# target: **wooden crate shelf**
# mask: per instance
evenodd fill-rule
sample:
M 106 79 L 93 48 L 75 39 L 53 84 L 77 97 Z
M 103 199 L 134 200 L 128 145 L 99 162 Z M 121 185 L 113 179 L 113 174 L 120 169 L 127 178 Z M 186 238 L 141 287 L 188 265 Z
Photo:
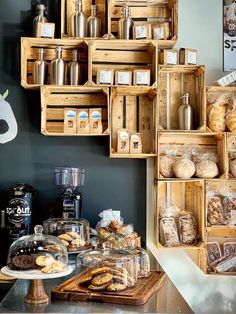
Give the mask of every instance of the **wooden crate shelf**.
M 45 135 L 58 136 L 105 136 L 109 135 L 109 91 L 107 88 L 83 87 L 75 87 L 69 86 L 65 87 L 51 86 L 42 86 L 41 89 L 41 133 Z M 87 134 L 73 133 L 64 133 L 64 108 L 84 109 L 97 108 L 102 108 L 102 122 L 103 130 L 102 134 L 86 133 Z
M 158 99 L 159 106 L 158 115 L 158 129 L 162 131 L 184 131 L 179 129 L 178 114 L 178 109 L 182 102 L 180 98 L 182 94 L 188 92 L 190 95 L 190 103 L 193 108 L 193 118 L 194 122 L 193 131 L 200 132 L 204 132 L 206 127 L 205 91 L 205 66 L 183 65 L 166 66 L 159 66 L 158 74 L 158 84 L 159 88 Z
M 111 124 L 110 147 L 110 157 L 115 158 L 147 158 L 156 156 L 156 120 L 155 116 L 156 112 L 156 90 L 148 87 L 133 87 L 132 89 L 121 87 L 112 88 L 110 115 Z M 131 133 L 135 133 L 139 132 L 141 134 L 142 146 L 142 154 L 135 155 L 129 154 L 117 154 L 117 130 L 125 128 Z
M 211 130 L 210 126 L 209 125 L 208 112 L 210 112 L 211 106 L 217 107 L 218 104 L 222 104 L 227 103 L 227 99 L 231 99 L 236 98 L 236 87 L 232 87 L 212 86 L 207 86 L 206 89 L 206 108 L 207 116 L 206 114 L 207 126 L 207 130 L 208 132 L 212 132 L 215 130 Z M 226 126 L 225 131 L 225 133 L 232 133 Z M 226 110 L 228 109 L 226 106 Z M 220 100 L 221 97 L 221 102 Z
M 156 86 L 157 55 L 157 46 L 156 42 L 152 41 L 141 41 L 137 40 L 133 41 L 119 40 L 120 41 L 112 40 L 101 40 L 97 41 L 91 41 L 88 43 L 89 47 L 89 85 L 96 85 L 97 79 L 97 71 L 105 69 L 119 70 L 129 70 L 146 69 L 150 70 L 151 74 L 151 85 Z
M 194 250 L 203 248 L 205 239 L 204 216 L 204 180 L 176 181 L 167 180 L 165 181 L 158 181 L 156 187 L 157 201 L 156 224 L 156 244 L 158 248 L 165 248 L 160 241 L 160 220 L 161 218 L 160 213 L 163 206 L 167 206 L 171 205 L 176 206 L 181 210 L 185 210 L 192 213 L 196 220 L 198 228 L 199 239 L 196 245 L 181 245 L 175 248 L 182 248 L 186 250 Z
M 172 149 L 177 152 L 180 152 L 187 148 L 187 146 L 194 149 L 194 145 L 198 145 L 196 147 L 201 150 L 205 150 L 205 149 L 209 152 L 215 152 L 218 158 L 219 177 L 223 179 L 226 178 L 226 157 L 225 159 L 226 151 L 226 143 L 225 145 L 226 140 L 224 134 L 208 133 L 194 133 L 172 132 L 158 132 L 158 151 L 159 153 L 157 158 L 156 169 L 156 178 L 160 180 L 165 179 L 160 172 L 160 160 L 161 154 L 164 155 L 164 153 L 162 153 L 163 149 L 167 148 L 168 150 Z
M 69 63 L 72 58 L 72 50 L 76 48 L 79 52 L 79 61 L 81 68 L 81 73 L 83 74 L 81 78 L 81 83 L 82 85 L 86 83 L 88 79 L 88 48 L 86 43 L 82 40 L 56 39 L 32 38 L 21 38 L 21 84 L 24 88 L 29 89 L 39 89 L 40 85 L 37 84 L 33 84 L 32 79 L 33 81 L 32 74 L 33 64 L 38 58 L 38 48 L 45 48 L 45 59 L 49 65 L 51 60 L 55 59 L 55 47 L 61 46 L 63 50 L 62 55 L 64 60 Z
M 152 1 L 146 0 L 148 1 L 128 1 L 128 4 L 130 8 L 132 18 L 135 23 L 136 21 L 143 22 L 147 22 L 153 25 L 156 25 L 161 22 L 165 22 L 169 23 L 170 36 L 169 36 L 168 40 L 163 41 L 163 47 L 173 47 L 175 44 L 178 37 L 178 0 L 165 0 L 167 1 L 157 0 Z M 108 34 L 111 34 L 116 37 L 118 36 L 118 22 L 121 17 L 121 11 L 123 4 L 127 1 L 120 0 L 108 0 L 108 19 L 107 23 L 108 29 Z
M 71 17 L 75 12 L 75 1 L 73 0 L 61 0 L 61 36 L 62 38 L 66 37 L 73 38 L 72 35 L 72 26 Z M 101 30 L 102 36 L 105 35 L 107 29 L 106 22 L 106 4 L 107 0 L 96 0 L 97 12 L 97 16 L 101 19 L 101 23 L 102 25 Z M 91 15 L 91 13 L 90 9 L 93 2 L 92 0 L 82 0 L 83 10 L 83 11 L 87 18 Z

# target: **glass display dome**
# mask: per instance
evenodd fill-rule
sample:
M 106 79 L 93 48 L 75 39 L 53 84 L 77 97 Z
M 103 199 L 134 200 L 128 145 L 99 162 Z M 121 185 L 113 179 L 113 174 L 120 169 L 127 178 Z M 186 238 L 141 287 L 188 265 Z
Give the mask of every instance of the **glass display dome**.
M 118 292 L 134 286 L 137 280 L 137 267 L 136 256 L 124 250 L 104 249 L 102 250 L 93 250 L 82 253 L 77 256 L 76 265 L 76 283 L 78 287 L 84 291 L 97 291 Z
M 131 246 L 127 247 L 123 250 L 127 251 L 127 254 L 132 254 L 136 255 L 137 261 L 136 259 L 137 265 L 137 272 L 138 278 L 144 278 L 149 276 L 150 274 L 150 259 L 148 254 L 145 249 L 138 247 L 134 247 Z
M 66 247 L 69 252 L 74 252 L 90 244 L 90 227 L 89 222 L 85 219 L 67 219 L 55 218 L 51 218 L 43 222 L 44 233 L 56 236 L 61 240 Z
M 7 267 L 11 270 L 23 271 L 34 270 L 38 270 L 43 273 L 48 274 L 63 272 L 65 271 L 68 265 L 68 253 L 66 248 L 64 244 L 56 237 L 48 235 L 43 235 L 43 227 L 40 225 L 36 225 L 34 229 L 35 233 L 31 235 L 24 236 L 13 242 L 9 249 L 7 261 Z

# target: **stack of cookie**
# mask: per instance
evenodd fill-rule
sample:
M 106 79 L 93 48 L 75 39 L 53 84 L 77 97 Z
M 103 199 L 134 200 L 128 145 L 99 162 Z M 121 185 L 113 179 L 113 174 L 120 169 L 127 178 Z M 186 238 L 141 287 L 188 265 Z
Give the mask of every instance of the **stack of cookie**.
M 118 292 L 124 290 L 127 288 L 134 286 L 135 282 L 133 278 L 129 276 L 127 270 L 121 267 L 117 268 L 103 267 L 98 267 L 96 268 L 92 268 L 85 271 L 87 272 L 76 277 L 76 281 L 78 286 L 86 287 L 92 291 L 97 291 Z
M 80 234 L 76 232 L 72 231 L 71 231 L 69 232 L 68 232 L 58 235 L 58 237 L 67 248 L 68 251 L 75 251 L 79 248 L 85 246 L 86 242 L 82 239 L 81 238 Z
M 41 271 L 44 273 L 49 274 L 55 273 L 62 272 L 64 271 L 66 267 L 65 266 L 62 262 L 55 260 L 53 256 L 47 255 L 41 255 L 36 258 L 35 262 L 37 266 L 41 267 Z

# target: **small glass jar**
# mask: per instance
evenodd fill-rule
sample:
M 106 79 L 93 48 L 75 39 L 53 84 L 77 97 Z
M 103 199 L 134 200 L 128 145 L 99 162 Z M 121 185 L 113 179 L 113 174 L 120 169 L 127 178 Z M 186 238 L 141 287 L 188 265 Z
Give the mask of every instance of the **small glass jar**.
M 145 249 L 138 247 L 134 247 L 130 246 L 132 247 L 127 247 L 123 250 L 126 250 L 128 254 L 129 253 L 130 253 L 136 256 L 137 268 L 137 272 L 138 278 L 144 278 L 149 276 L 150 274 L 150 259 L 148 254 Z
M 38 270 L 46 274 L 61 272 L 65 271 L 68 265 L 68 253 L 65 246 L 63 244 L 58 238 L 50 235 L 43 235 L 43 227 L 40 225 L 36 225 L 34 229 L 35 230 L 35 234 L 24 236 L 13 242 L 9 249 L 7 261 L 7 267 L 12 270 L 25 271 Z
M 137 270 L 136 255 L 131 254 L 124 250 L 104 249 L 99 250 L 93 250 L 81 253 L 77 256 L 76 265 L 76 283 L 79 289 L 88 292 L 101 291 L 118 292 L 134 286 L 137 280 Z
M 88 246 L 90 243 L 90 232 L 89 234 L 90 227 L 89 222 L 85 219 L 66 219 L 66 220 L 59 218 L 53 218 L 46 220 L 43 224 L 45 234 L 51 234 L 58 237 L 63 243 L 66 247 L 69 252 L 75 252 L 79 250 L 84 247 Z

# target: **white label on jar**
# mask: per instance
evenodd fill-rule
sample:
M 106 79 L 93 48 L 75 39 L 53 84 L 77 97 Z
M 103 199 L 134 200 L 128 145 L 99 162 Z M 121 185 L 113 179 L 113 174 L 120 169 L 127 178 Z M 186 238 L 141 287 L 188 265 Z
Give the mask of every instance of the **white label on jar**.
M 188 51 L 187 56 L 188 54 L 188 60 L 187 58 L 188 64 L 197 64 L 197 53 L 192 51 Z
M 83 120 L 88 119 L 88 113 L 84 111 L 81 111 L 79 114 L 79 118 Z
M 167 60 L 167 64 L 173 64 L 173 65 L 177 64 L 177 53 L 173 52 L 167 52 L 167 56 L 166 58 Z
M 130 72 L 118 72 L 118 78 L 117 83 L 121 85 L 129 85 L 130 83 Z
M 154 27 L 153 30 L 153 39 L 156 40 L 164 39 L 164 27 L 162 26 L 160 27 Z
M 40 33 L 40 37 L 45 38 L 53 38 L 54 36 L 54 24 L 52 23 L 41 23 L 40 26 L 41 24 Z
M 100 73 L 100 75 L 99 80 L 100 84 L 112 84 L 112 71 L 101 70 Z
M 149 85 L 150 77 L 150 72 L 144 71 L 137 71 L 135 72 L 136 78 L 136 84 L 139 85 Z
M 143 39 L 147 38 L 147 26 L 145 25 L 141 25 L 143 26 L 136 26 L 135 29 L 135 38 L 138 39 Z

